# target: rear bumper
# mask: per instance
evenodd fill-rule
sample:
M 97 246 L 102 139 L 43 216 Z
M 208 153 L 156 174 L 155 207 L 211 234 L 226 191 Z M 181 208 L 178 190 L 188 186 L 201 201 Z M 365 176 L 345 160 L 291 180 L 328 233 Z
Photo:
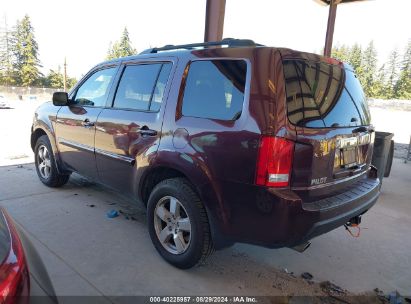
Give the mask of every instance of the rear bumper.
M 220 232 L 228 242 L 240 242 L 258 245 L 270 248 L 291 247 L 301 244 L 313 238 L 346 224 L 352 218 L 362 214 L 369 210 L 377 201 L 380 193 L 380 182 L 377 177 L 365 176 L 351 185 L 329 197 L 306 204 L 297 193 L 289 189 L 277 189 L 260 187 L 252 185 L 235 186 L 235 190 L 227 184 L 225 186 L 224 201 L 226 208 L 225 213 L 228 220 L 222 226 Z
M 319 221 L 314 223 L 310 230 L 303 236 L 299 243 L 302 243 L 322 234 L 326 233 L 345 224 L 354 217 L 363 214 L 371 208 L 377 201 L 380 193 L 379 189 L 380 183 L 379 179 L 368 179 L 359 181 L 352 186 L 350 190 L 331 198 L 318 202 L 310 203 L 309 206 L 303 204 L 303 208 L 309 211 L 320 212 Z

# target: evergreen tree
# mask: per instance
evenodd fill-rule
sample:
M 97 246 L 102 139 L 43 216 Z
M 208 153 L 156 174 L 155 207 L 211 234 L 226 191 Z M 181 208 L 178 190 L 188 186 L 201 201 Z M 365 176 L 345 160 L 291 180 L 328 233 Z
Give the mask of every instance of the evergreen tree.
M 57 70 L 52 70 L 51 68 L 47 76 L 48 77 L 43 78 L 42 86 L 58 89 L 62 89 L 64 86 L 64 77 L 62 72 L 61 71 L 61 67 L 59 66 Z M 67 77 L 66 82 L 67 88 L 68 90 L 72 88 L 76 83 L 77 81 L 76 79 L 71 77 Z
M 359 79 L 362 84 L 364 82 L 363 78 L 363 74 L 362 57 L 363 57 L 362 50 L 361 46 L 358 44 L 356 42 L 350 50 L 348 58 L 348 63 L 353 67 L 354 71 Z
M 343 45 L 341 46 L 337 46 L 333 48 L 332 47 L 331 57 L 332 57 L 339 60 L 344 62 L 348 62 L 350 51 L 349 47 L 345 46 L 347 45 Z
M 40 66 L 40 62 L 38 58 L 38 45 L 35 39 L 34 32 L 29 16 L 27 14 L 22 20 L 17 22 L 13 44 L 14 52 L 16 57 L 15 68 L 17 72 L 17 85 L 27 86 L 36 84 L 42 75 L 39 70 Z
M 62 72 L 61 74 L 61 70 L 60 65 L 57 70 L 57 71 L 51 69 L 48 74 L 46 80 L 47 78 L 47 86 L 53 88 L 60 88 L 60 89 L 64 87 L 64 78 Z
M 367 97 L 373 96 L 374 92 L 374 82 L 376 77 L 377 59 L 377 53 L 372 40 L 368 45 L 363 54 L 362 71 L 362 84 L 365 93 Z
M 406 99 L 411 99 L 411 40 L 409 40 L 409 41 L 402 59 L 399 78 L 395 86 L 396 97 Z
M 387 94 L 386 79 L 387 78 L 385 64 L 383 64 L 379 69 L 377 73 L 376 78 L 373 85 L 371 97 L 380 98 L 386 98 Z
M 132 46 L 127 28 L 125 27 L 121 37 L 120 41 L 117 41 L 113 44 L 110 43 L 110 45 L 107 56 L 107 59 L 113 59 L 132 55 L 136 53 L 136 51 Z
M 391 53 L 389 59 L 387 63 L 387 73 L 386 94 L 386 98 L 391 99 L 397 97 L 398 93 L 396 83 L 398 79 L 399 74 L 399 54 L 397 49 L 394 49 Z
M 8 28 L 6 17 L 4 19 L 4 28 L 0 28 L 0 85 L 11 85 L 15 83 L 15 72 L 13 66 L 14 59 L 12 39 L 13 32 Z

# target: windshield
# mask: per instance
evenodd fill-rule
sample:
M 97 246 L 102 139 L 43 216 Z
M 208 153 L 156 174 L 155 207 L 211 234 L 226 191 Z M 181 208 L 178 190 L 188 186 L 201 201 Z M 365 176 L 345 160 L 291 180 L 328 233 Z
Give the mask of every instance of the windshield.
M 315 62 L 304 60 L 286 60 L 283 62 L 287 97 L 287 107 L 288 117 L 292 124 L 302 127 L 317 128 L 352 127 L 370 124 L 370 117 L 364 93 L 358 80 L 354 73 L 339 66 L 319 62 Z

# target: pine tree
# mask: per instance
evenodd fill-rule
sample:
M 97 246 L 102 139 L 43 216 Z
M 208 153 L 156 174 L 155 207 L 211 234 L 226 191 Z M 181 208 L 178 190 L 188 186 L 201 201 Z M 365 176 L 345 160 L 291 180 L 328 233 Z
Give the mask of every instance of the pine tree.
M 363 58 L 362 49 L 360 45 L 356 43 L 353 46 L 350 50 L 349 54 L 348 59 L 349 64 L 353 67 L 354 71 L 362 84 L 363 84 L 364 81 L 363 76 L 363 71 L 362 60 Z
M 109 49 L 107 55 L 107 59 L 113 59 L 132 55 L 136 53 L 136 51 L 132 46 L 127 28 L 125 27 L 120 40 L 121 41 L 117 41 L 113 44 L 110 43 Z
M 389 59 L 387 63 L 387 81 L 386 88 L 387 92 L 386 96 L 389 100 L 390 99 L 397 97 L 398 93 L 398 88 L 396 85 L 397 79 L 398 81 L 399 71 L 399 54 L 397 49 L 394 49 L 391 53 Z
M 13 33 L 8 27 L 6 17 L 4 19 L 4 28 L 0 28 L 0 85 L 11 85 L 15 83 L 15 72 L 13 68 L 14 57 L 12 41 L 12 37 Z
M 383 64 L 379 69 L 377 73 L 377 75 L 372 88 L 372 92 L 371 96 L 377 98 L 381 98 L 385 99 L 387 97 L 387 93 L 386 78 L 387 78 L 385 64 Z
M 42 75 L 39 70 L 41 66 L 38 57 L 38 45 L 35 39 L 34 32 L 34 28 L 32 27 L 30 19 L 28 15 L 25 16 L 22 20 L 17 22 L 15 31 L 14 52 L 16 57 L 15 68 L 17 72 L 17 84 L 24 86 L 34 85 Z
M 50 70 L 47 76 L 42 79 L 42 85 L 48 87 L 52 88 L 61 89 L 64 87 L 64 77 L 60 66 L 58 66 L 57 70 L 50 69 Z M 66 80 L 67 90 L 71 89 L 76 83 L 78 81 L 74 78 L 68 76 Z
M 61 67 L 59 66 L 57 70 L 57 71 L 51 69 L 48 74 L 46 80 L 47 78 L 47 86 L 53 88 L 58 88 L 60 89 L 64 87 L 64 78 L 62 73 L 61 72 Z
M 411 99 L 411 40 L 409 40 L 409 41 L 402 59 L 399 78 L 395 86 L 396 97 L 399 98 L 407 99 Z
M 365 93 L 367 97 L 372 97 L 374 93 L 373 87 L 376 75 L 377 59 L 377 53 L 375 49 L 373 41 L 371 41 L 368 45 L 363 54 L 362 69 L 361 67 L 362 73 L 362 84 Z
M 333 48 L 332 47 L 331 57 L 332 57 L 339 60 L 344 62 L 348 62 L 350 50 L 347 46 L 343 44 L 342 46 L 337 46 Z

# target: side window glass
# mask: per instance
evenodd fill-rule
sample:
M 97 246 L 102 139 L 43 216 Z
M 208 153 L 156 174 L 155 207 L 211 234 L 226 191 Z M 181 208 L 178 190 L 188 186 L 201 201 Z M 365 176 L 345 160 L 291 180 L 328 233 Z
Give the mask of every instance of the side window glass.
M 150 110 L 153 111 L 158 111 L 160 108 L 162 101 L 163 101 L 164 93 L 167 83 L 171 69 L 172 65 L 171 63 L 166 63 L 162 65 L 162 66 L 160 74 L 159 74 L 153 94 L 150 106 Z
M 116 94 L 114 102 L 114 107 L 117 108 L 141 110 L 150 110 L 150 103 L 151 103 L 153 94 L 155 94 L 155 85 L 162 67 L 161 63 L 156 64 L 150 64 L 132 65 L 126 66 L 120 81 Z
M 188 74 L 184 91 L 182 107 L 182 115 L 195 117 L 226 120 L 235 120 L 239 118 L 241 114 L 244 98 L 247 67 L 245 60 L 207 60 L 205 61 L 196 61 L 191 63 Z
M 91 75 L 78 89 L 75 96 L 74 100 L 74 104 L 83 105 L 88 106 L 101 107 L 105 106 L 107 97 L 109 92 L 109 86 L 116 72 L 117 68 L 118 67 L 108 68 L 109 69 L 100 70 Z

